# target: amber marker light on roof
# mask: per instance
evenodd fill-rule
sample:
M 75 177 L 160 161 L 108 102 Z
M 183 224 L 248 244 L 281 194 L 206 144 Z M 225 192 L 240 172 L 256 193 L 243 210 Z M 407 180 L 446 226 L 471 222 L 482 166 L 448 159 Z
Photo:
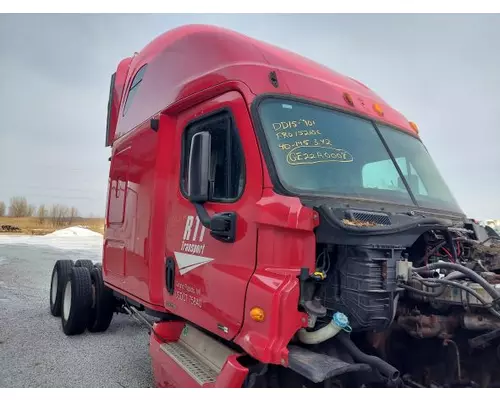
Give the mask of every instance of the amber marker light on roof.
M 263 309 L 259 307 L 255 307 L 250 310 L 250 314 L 251 318 L 255 321 L 260 322 L 264 321 L 265 317 L 265 314 Z
M 411 127 L 417 135 L 419 134 L 419 130 L 417 124 L 414 122 L 409 122 L 409 123 Z
M 374 111 L 380 116 L 383 116 L 384 114 L 384 112 L 381 106 L 377 103 L 376 102 L 373 106 Z
M 349 93 L 345 92 L 343 95 L 343 97 L 346 103 L 350 105 L 350 106 L 354 106 L 354 103 L 352 97 Z

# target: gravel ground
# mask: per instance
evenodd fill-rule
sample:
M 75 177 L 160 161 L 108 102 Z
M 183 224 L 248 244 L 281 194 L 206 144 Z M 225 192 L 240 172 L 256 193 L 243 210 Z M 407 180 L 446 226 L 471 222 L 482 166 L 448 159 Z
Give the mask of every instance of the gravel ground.
M 57 259 L 67 258 L 71 259 L 86 258 L 98 261 L 101 253 L 100 238 L 82 238 L 60 239 L 48 241 L 42 238 L 2 237 L 0 241 L 0 387 L 153 387 L 151 365 L 148 349 L 149 336 L 146 329 L 133 319 L 121 314 L 115 316 L 109 329 L 105 333 L 91 334 L 87 332 L 81 336 L 68 337 L 62 332 L 60 318 L 53 317 L 49 310 L 49 293 L 52 268 Z

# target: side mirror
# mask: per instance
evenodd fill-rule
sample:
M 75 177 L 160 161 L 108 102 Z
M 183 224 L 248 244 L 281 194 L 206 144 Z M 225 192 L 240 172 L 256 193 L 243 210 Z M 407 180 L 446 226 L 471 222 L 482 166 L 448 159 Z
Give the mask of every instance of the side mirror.
M 190 202 L 201 204 L 209 200 L 209 174 L 210 166 L 211 144 L 211 137 L 209 132 L 197 132 L 192 138 L 188 166 L 187 189 Z
M 203 204 L 210 199 L 209 193 L 211 188 L 210 171 L 211 145 L 211 136 L 209 132 L 203 131 L 195 134 L 192 139 L 188 164 L 187 189 L 189 200 L 193 203 L 201 223 L 205 227 L 210 230 L 211 236 L 220 241 L 228 243 L 233 243 L 236 239 L 236 213 L 232 212 L 227 212 L 215 214 L 210 216 Z

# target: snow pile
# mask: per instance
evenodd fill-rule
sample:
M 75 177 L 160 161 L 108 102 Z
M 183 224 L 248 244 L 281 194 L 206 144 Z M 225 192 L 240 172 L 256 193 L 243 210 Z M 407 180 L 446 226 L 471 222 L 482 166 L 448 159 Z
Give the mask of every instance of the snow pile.
M 43 236 L 48 237 L 102 237 L 100 233 L 84 228 L 80 226 L 75 226 L 55 231 Z
M 77 259 L 82 258 L 94 260 L 102 260 L 103 235 L 80 226 L 69 227 L 46 235 L 0 235 L 0 271 L 5 261 L 3 258 L 3 246 L 32 246 L 39 249 L 43 252 L 50 248 L 65 252 L 64 258 Z

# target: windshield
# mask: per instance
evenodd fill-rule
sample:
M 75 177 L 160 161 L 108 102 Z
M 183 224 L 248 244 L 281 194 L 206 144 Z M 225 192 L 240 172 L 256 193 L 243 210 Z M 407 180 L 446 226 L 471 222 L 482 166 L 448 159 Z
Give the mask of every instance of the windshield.
M 291 100 L 267 99 L 259 105 L 259 114 L 276 171 L 282 185 L 291 192 L 307 194 L 330 195 L 411 205 L 463 213 L 444 181 L 423 144 L 416 138 L 395 129 L 352 115 L 318 106 Z M 383 137 L 399 168 L 398 170 L 380 135 Z M 405 181 L 411 189 L 411 195 L 406 186 Z

